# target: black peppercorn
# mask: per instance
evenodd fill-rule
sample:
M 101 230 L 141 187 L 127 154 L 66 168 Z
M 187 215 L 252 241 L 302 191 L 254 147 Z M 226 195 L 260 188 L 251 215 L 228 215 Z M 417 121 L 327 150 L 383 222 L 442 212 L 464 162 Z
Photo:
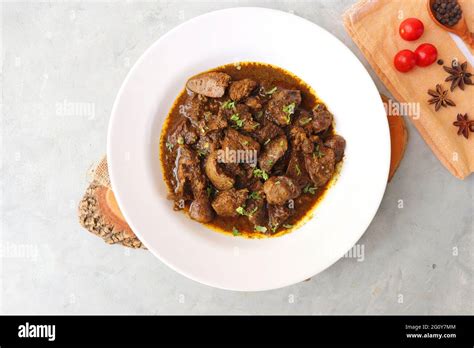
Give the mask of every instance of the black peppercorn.
M 435 18 L 442 24 L 451 27 L 458 23 L 462 16 L 462 10 L 460 6 L 456 0 L 436 0 L 432 5 L 432 9 L 434 13 Z

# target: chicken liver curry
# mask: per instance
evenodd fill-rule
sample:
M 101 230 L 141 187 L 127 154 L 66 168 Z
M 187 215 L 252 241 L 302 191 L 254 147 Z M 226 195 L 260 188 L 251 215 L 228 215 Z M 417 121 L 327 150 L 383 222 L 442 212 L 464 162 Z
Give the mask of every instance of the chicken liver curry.
M 184 210 L 190 218 L 224 232 L 251 237 L 261 237 L 279 235 L 297 225 L 313 208 L 324 193 L 344 156 L 345 144 L 344 138 L 336 134 L 333 127 L 333 116 L 324 104 L 303 81 L 283 69 L 267 64 L 246 62 L 238 64 L 229 64 L 192 77 L 186 82 L 186 87 L 176 100 L 166 120 L 161 137 L 161 159 L 164 175 L 175 210 Z

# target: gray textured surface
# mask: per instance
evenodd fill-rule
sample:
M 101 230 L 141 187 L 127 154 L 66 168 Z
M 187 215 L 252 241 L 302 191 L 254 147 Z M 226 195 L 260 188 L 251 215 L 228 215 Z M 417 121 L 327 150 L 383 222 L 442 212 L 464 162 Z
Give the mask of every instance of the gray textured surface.
M 247 5 L 270 7 L 294 12 L 328 29 L 350 47 L 366 63 L 342 27 L 341 14 L 353 1 L 325 1 L 243 2 L 203 1 L 169 2 L 140 2 L 2 3 L 2 79 L 1 250 L 1 313 L 323 313 L 474 313 L 473 262 L 473 176 L 463 182 L 452 177 L 441 165 L 411 125 L 410 138 L 405 157 L 395 177 L 389 186 L 375 219 L 359 243 L 364 246 L 364 260 L 360 263 L 354 258 L 345 258 L 309 281 L 282 289 L 259 293 L 236 293 L 214 289 L 191 281 L 176 273 L 145 251 L 109 246 L 82 229 L 77 222 L 76 206 L 87 184 L 86 170 L 105 153 L 107 123 L 116 92 L 131 66 L 149 45 L 174 26 L 194 16 L 220 8 Z M 93 107 L 93 115 L 82 110 L 65 111 L 60 108 L 65 101 L 77 106 Z M 371 71 L 380 89 L 384 89 Z

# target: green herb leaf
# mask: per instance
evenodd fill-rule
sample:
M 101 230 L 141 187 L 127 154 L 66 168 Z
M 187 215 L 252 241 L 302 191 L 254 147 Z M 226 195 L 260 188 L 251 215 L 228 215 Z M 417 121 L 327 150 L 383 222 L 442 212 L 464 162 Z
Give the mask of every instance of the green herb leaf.
M 259 200 L 261 198 L 259 192 L 255 191 L 253 191 L 249 196 L 249 198 L 255 200 Z
M 324 157 L 325 155 L 324 153 L 320 151 L 319 147 L 319 143 L 318 146 L 317 144 L 313 153 L 313 158 L 317 157 L 320 158 Z
M 239 231 L 235 226 L 234 228 L 233 226 L 232 231 L 233 236 L 237 236 L 241 234 L 240 233 Z
M 228 100 L 222 104 L 221 107 L 224 109 L 234 109 L 235 107 L 235 101 Z
M 264 170 L 257 168 L 253 171 L 254 176 L 260 178 L 264 179 L 265 181 L 269 179 L 268 172 L 267 174 Z
M 251 217 L 252 216 L 258 211 L 258 207 L 255 207 L 255 208 L 248 212 L 247 211 L 247 216 Z
M 308 184 L 308 186 L 307 184 L 303 190 L 304 193 L 309 193 L 314 195 L 316 192 L 316 187 L 313 187 Z
M 301 170 L 298 164 L 296 164 L 295 168 L 298 176 L 302 175 L 301 174 Z
M 208 197 L 211 197 L 212 195 L 215 191 L 215 190 L 212 186 L 208 185 L 206 189 Z
M 244 207 L 240 206 L 237 209 L 236 207 L 236 212 L 241 215 L 246 215 L 246 211 L 245 211 Z
M 233 114 L 230 118 L 230 120 L 234 121 L 239 128 L 243 126 L 244 120 L 241 120 L 239 117 L 239 113 L 237 113 Z
M 172 143 L 168 142 L 166 142 L 166 146 L 169 151 L 173 151 L 172 150 L 174 146 Z
M 294 102 L 290 104 L 283 107 L 283 111 L 286 115 L 286 121 L 288 125 L 291 121 L 291 115 L 294 113 L 296 105 Z
M 255 228 L 254 228 L 256 232 L 266 233 L 267 229 L 265 226 L 263 226 L 255 225 Z
M 268 91 L 265 92 L 266 95 L 271 95 L 275 92 L 277 91 L 277 87 L 276 86 L 274 87 Z
M 305 125 L 309 123 L 312 119 L 311 117 L 307 117 L 307 118 L 302 119 L 299 121 L 300 125 L 304 126 Z

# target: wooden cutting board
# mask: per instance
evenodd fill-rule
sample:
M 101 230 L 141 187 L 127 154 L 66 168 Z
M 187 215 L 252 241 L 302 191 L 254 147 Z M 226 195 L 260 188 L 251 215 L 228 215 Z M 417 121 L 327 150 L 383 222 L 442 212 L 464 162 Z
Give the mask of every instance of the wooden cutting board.
M 108 244 L 120 244 L 127 247 L 134 248 L 142 248 L 146 249 L 139 239 L 135 235 L 125 220 L 119 208 L 111 188 L 107 167 L 107 161 L 105 157 L 94 168 L 90 173 L 92 178 L 91 182 L 80 202 L 78 214 L 80 223 L 85 229 L 101 238 Z M 390 129 L 391 143 L 391 161 L 388 182 L 392 179 L 403 157 L 408 139 L 408 135 L 405 122 L 404 117 L 387 115 Z M 385 104 L 388 102 L 388 98 L 381 94 L 382 99 Z

